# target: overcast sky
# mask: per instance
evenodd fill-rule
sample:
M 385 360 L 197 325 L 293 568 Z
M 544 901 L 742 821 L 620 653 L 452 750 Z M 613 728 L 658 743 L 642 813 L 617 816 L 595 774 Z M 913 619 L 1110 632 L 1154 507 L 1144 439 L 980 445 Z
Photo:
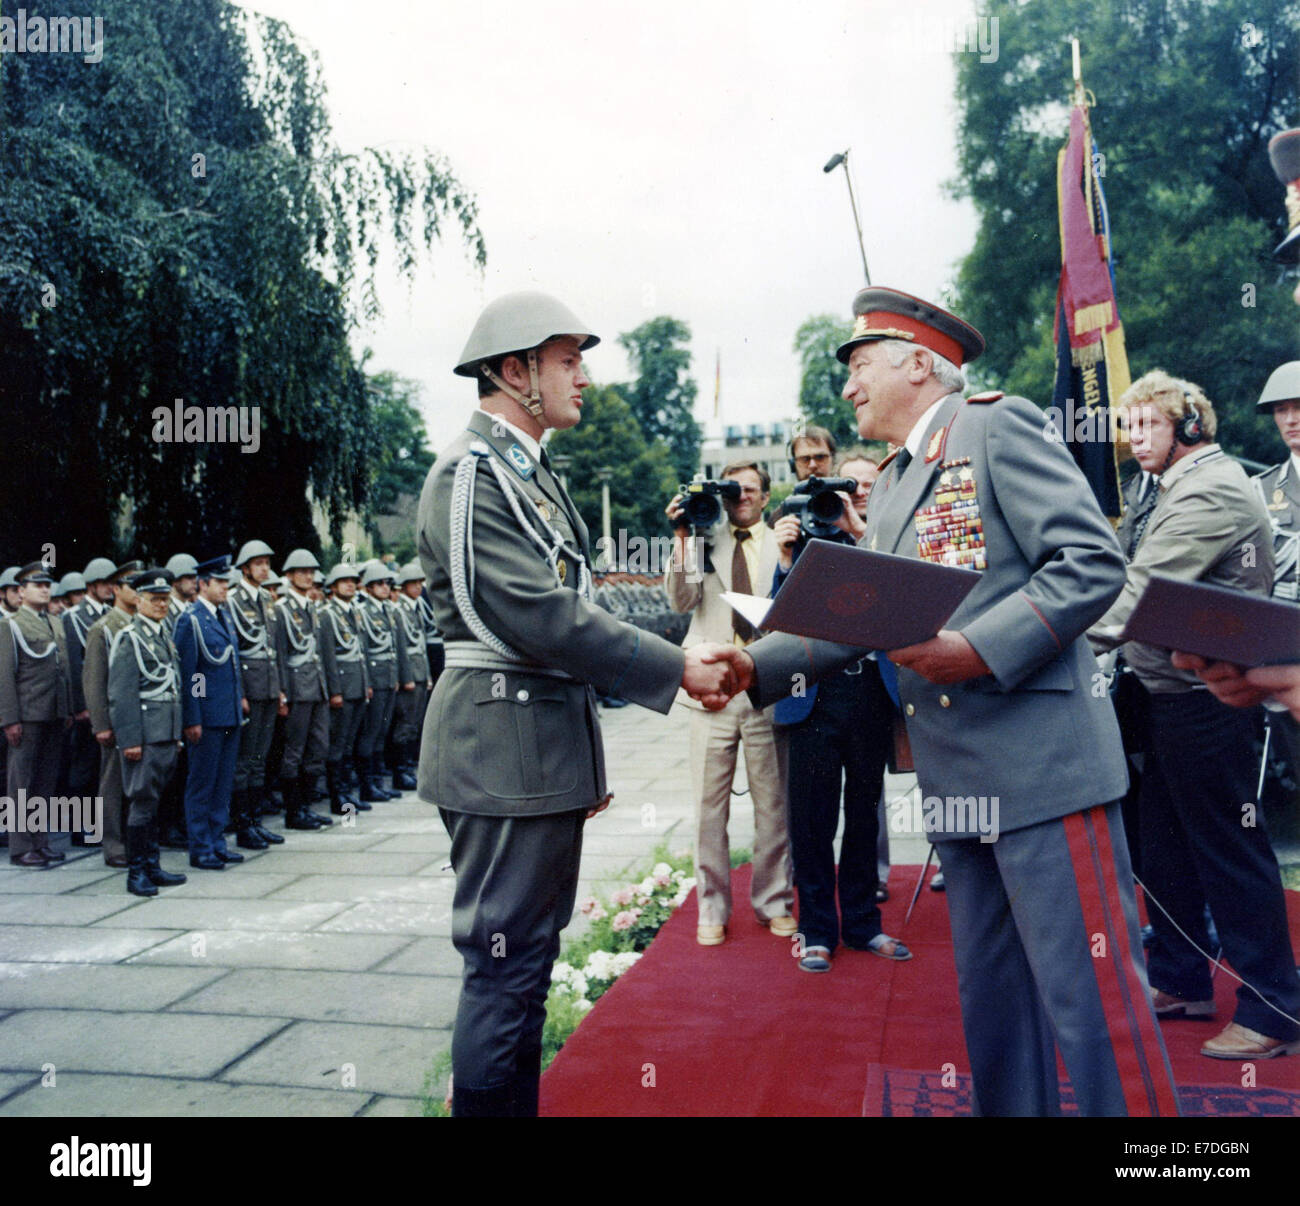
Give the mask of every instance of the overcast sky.
M 973 242 L 974 210 L 944 195 L 956 163 L 951 34 L 974 13 L 969 1 L 816 0 L 814 4 L 656 0 L 654 4 L 443 0 L 244 0 L 244 7 L 287 21 L 321 56 L 339 146 L 429 147 L 446 155 L 461 181 L 478 199 L 489 264 L 481 277 L 456 242 L 446 241 L 410 290 L 390 276 L 382 290 L 385 318 L 356 339 L 376 351 L 371 368 L 390 368 L 421 382 L 433 447 L 450 441 L 474 402 L 472 385 L 450 373 L 482 304 L 515 289 L 543 289 L 560 297 L 605 340 L 587 356 L 589 374 L 602 383 L 630 375 L 616 336 L 661 313 L 690 325 L 700 419 L 712 424 L 715 355 L 721 357 L 723 423 L 769 421 L 796 413 L 799 372 L 791 344 L 801 321 L 827 310 L 845 315 L 864 278 L 842 168 L 826 176 L 821 165 L 848 147 L 873 282 L 936 298 Z

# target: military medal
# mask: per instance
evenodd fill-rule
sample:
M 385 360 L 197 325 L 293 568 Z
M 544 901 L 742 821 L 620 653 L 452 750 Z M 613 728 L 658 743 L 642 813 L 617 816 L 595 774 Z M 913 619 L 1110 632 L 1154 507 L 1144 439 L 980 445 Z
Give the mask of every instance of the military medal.
M 976 485 L 968 456 L 943 462 L 935 490 L 933 504 L 919 509 L 914 515 L 918 552 L 922 559 L 936 563 L 983 571 L 988 565 Z
M 551 520 L 552 516 L 551 508 L 545 499 L 535 499 L 535 505 L 539 513 L 543 519 L 548 522 Z
M 567 573 L 567 562 L 560 558 L 557 565 L 557 572 L 561 585 L 565 584 Z

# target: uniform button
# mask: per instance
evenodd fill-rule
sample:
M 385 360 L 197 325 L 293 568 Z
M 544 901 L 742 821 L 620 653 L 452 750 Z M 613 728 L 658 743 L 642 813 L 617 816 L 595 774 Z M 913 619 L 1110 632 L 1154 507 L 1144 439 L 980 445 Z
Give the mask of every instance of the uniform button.
M 516 699 L 520 702 L 527 702 L 530 697 L 529 692 L 525 689 L 521 688 L 516 693 Z
M 939 697 L 940 706 L 944 708 L 949 708 L 951 705 L 951 698 L 945 694 L 941 694 Z
M 908 717 L 915 715 L 915 708 L 913 704 L 909 703 L 905 707 L 905 712 Z

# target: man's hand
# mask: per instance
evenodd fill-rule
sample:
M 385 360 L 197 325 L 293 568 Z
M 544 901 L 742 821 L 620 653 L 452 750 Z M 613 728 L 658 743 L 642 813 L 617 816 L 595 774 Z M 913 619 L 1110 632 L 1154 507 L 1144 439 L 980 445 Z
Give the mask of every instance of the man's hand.
M 685 651 L 685 662 L 682 678 L 682 686 L 691 696 L 710 710 L 721 710 L 737 691 L 730 669 L 729 655 L 726 646 L 714 644 L 701 644 Z
M 21 744 L 22 734 L 22 727 L 21 723 L 16 723 L 5 727 L 5 736 L 10 746 L 16 749 Z
M 849 495 L 843 492 L 837 492 L 837 496 L 842 500 L 843 504 L 841 515 L 837 520 L 835 526 L 849 535 L 856 541 L 860 540 L 866 529 L 866 521 L 858 515 Z
M 586 816 L 588 820 L 593 818 L 608 808 L 613 798 L 613 793 L 609 793 L 593 808 L 587 811 Z
M 198 743 L 202 735 L 202 725 L 195 725 L 184 728 L 183 733 L 185 740 L 192 745 Z
M 142 757 L 142 746 L 134 746 L 123 750 L 122 755 L 127 761 L 136 762 L 140 761 Z
M 778 557 L 781 568 L 787 571 L 793 566 L 793 549 L 800 536 L 801 530 L 801 523 L 798 515 L 788 514 L 781 517 L 774 526 L 773 531 L 778 547 Z
M 941 685 L 961 682 L 990 673 L 987 665 L 961 633 L 950 630 L 942 630 L 928 641 L 894 650 L 888 651 L 888 657 L 895 665 L 907 667 L 931 682 Z
M 342 709 L 344 701 L 341 694 L 334 694 L 329 697 L 329 707 L 332 709 Z
M 1206 684 L 1215 697 L 1225 704 L 1236 707 L 1249 707 L 1254 706 L 1270 696 L 1271 692 L 1267 687 L 1261 686 L 1240 667 L 1226 662 L 1209 662 L 1198 655 L 1188 653 L 1174 652 L 1172 656 L 1173 664 L 1181 669 L 1194 671 Z
M 89 710 L 83 710 L 75 714 L 74 720 L 78 722 L 89 719 Z
M 402 684 L 401 691 L 406 692 L 413 691 L 415 685 L 413 681 Z
M 110 729 L 95 733 L 95 738 L 98 743 L 106 749 L 112 748 L 114 741 L 114 732 Z
M 369 703 L 373 698 L 373 693 L 374 689 L 371 687 L 366 687 L 366 699 Z
M 1254 686 L 1268 689 L 1275 700 L 1287 707 L 1293 717 L 1300 720 L 1300 665 L 1292 664 L 1265 666 L 1253 668 L 1246 673 L 1247 681 Z
M 288 716 L 289 711 L 286 693 L 280 692 L 279 703 L 277 710 L 277 715 L 282 718 Z
M 674 496 L 665 509 L 666 513 L 677 535 L 685 535 L 689 533 L 690 526 L 686 519 L 685 513 L 681 506 L 684 497 L 679 493 Z
M 242 714 L 246 716 L 250 715 L 251 711 L 250 703 L 247 698 L 241 698 L 241 704 Z

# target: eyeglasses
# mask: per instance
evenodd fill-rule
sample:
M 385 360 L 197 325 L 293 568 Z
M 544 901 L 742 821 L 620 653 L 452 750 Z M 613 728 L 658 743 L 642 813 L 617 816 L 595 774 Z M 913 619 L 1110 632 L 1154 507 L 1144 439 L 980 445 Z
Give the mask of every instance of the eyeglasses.
M 797 465 L 806 466 L 814 464 L 825 464 L 830 462 L 832 455 L 828 452 L 824 452 L 815 454 L 797 455 L 793 459 Z

